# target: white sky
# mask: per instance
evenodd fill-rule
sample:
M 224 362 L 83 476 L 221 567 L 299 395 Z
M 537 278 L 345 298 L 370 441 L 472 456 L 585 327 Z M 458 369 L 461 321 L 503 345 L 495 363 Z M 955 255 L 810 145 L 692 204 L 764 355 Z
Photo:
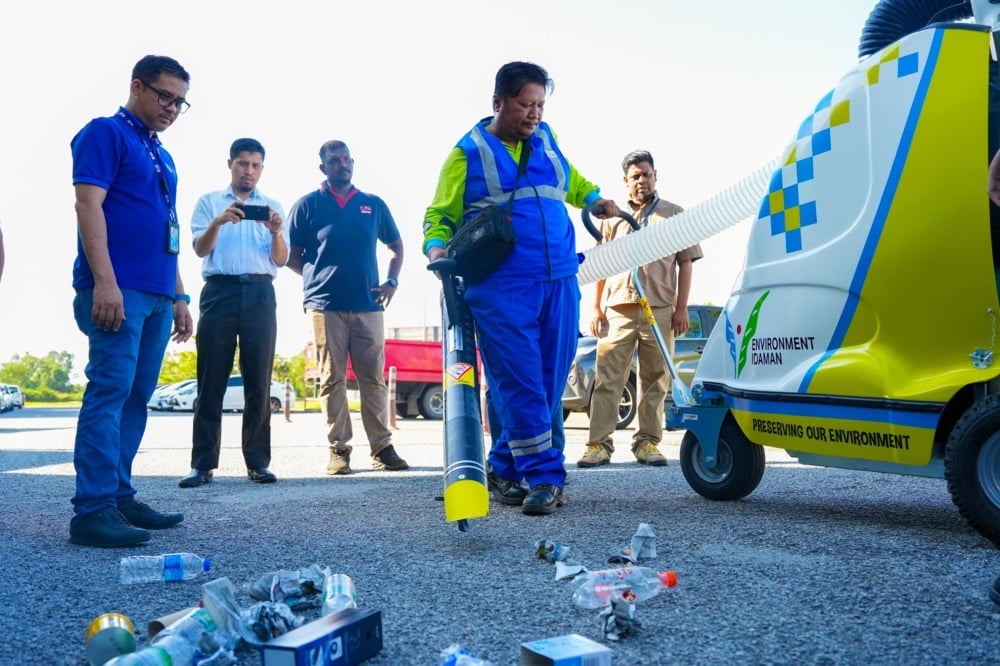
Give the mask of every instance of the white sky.
M 191 73 L 190 111 L 160 136 L 179 168 L 178 212 L 182 221 L 182 272 L 196 318 L 201 262 L 191 250 L 189 218 L 199 195 L 228 185 L 228 146 L 238 136 L 257 137 L 268 150 L 260 190 L 282 202 L 287 211 L 297 199 L 320 184 L 318 148 L 327 139 L 344 139 L 356 158 L 354 185 L 387 201 L 407 248 L 399 290 L 386 315 L 387 327 L 439 323 L 438 286 L 420 252 L 422 221 L 446 153 L 476 120 L 490 114 L 494 72 L 508 60 L 531 60 L 545 67 L 556 83 L 543 118 L 555 129 L 568 160 L 619 204 L 626 200 L 619 161 L 629 151 L 644 147 L 656 157 L 660 195 L 688 208 L 723 189 L 779 154 L 813 106 L 856 62 L 860 32 L 876 1 L 709 0 L 454 0 L 339 2 L 274 1 L 137 3 L 113 0 L 96 3 L 18 3 L 9 14 L 0 50 L 6 92 L 0 132 L 0 221 L 8 259 L 0 286 L 0 364 L 17 354 L 66 350 L 75 354 L 75 380 L 81 381 L 87 342 L 73 322 L 71 272 L 76 246 L 69 141 L 93 117 L 110 115 L 126 101 L 132 65 L 148 52 L 173 56 Z M 706 258 L 695 264 L 691 301 L 724 304 L 743 262 L 748 221 L 702 244 Z M 279 307 L 278 354 L 299 353 L 310 334 L 301 307 L 301 278 L 284 268 L 276 281 Z M 580 250 L 593 244 L 580 223 L 576 231 Z M 588 312 L 592 291 L 584 291 L 583 312 Z M 195 349 L 192 342 L 168 350 Z M 380 254 L 383 276 L 388 261 Z

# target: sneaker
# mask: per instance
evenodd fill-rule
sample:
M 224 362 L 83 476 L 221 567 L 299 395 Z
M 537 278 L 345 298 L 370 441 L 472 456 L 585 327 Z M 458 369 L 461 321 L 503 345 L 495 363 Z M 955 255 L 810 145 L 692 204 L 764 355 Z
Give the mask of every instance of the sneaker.
M 522 512 L 527 515 L 544 515 L 554 513 L 557 509 L 566 503 L 566 498 L 562 488 L 552 484 L 541 484 L 534 487 L 529 491 L 522 504 Z
M 401 457 L 400 458 L 391 444 L 372 457 L 372 467 L 377 470 L 398 471 L 405 470 L 410 467 Z
M 350 458 L 352 447 L 348 446 L 342 449 L 330 448 L 330 457 L 326 472 L 329 475 L 344 475 L 351 474 L 350 462 Z
M 491 495 L 496 501 L 509 506 L 521 506 L 529 491 L 519 482 L 501 477 L 496 474 L 491 470 L 487 471 L 487 484 Z
M 650 441 L 644 441 L 632 449 L 637 461 L 641 464 L 652 466 L 666 466 L 668 463 L 667 459 L 662 454 L 654 443 Z
M 155 530 L 173 527 L 183 521 L 183 513 L 160 513 L 144 503 L 133 499 L 118 506 L 118 511 L 132 526 L 148 530 Z
M 581 468 L 588 468 L 608 464 L 610 463 L 611 455 L 607 448 L 600 444 L 590 443 L 587 447 L 585 454 L 577 461 L 577 466 Z
M 107 507 L 96 512 L 73 519 L 70 526 L 70 542 L 77 545 L 110 548 L 140 545 L 148 541 L 152 535 L 147 531 L 130 525 L 115 507 Z

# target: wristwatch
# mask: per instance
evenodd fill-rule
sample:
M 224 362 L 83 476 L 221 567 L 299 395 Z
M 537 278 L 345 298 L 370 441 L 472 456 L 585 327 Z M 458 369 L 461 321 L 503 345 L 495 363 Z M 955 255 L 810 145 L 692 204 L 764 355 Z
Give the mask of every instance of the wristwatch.
M 394 288 L 398 288 L 398 280 L 395 278 L 388 278 L 386 282 L 390 286 Z
M 181 293 L 182 294 L 176 294 L 173 299 L 175 303 L 182 300 L 185 304 L 190 305 L 191 299 L 189 295 Z

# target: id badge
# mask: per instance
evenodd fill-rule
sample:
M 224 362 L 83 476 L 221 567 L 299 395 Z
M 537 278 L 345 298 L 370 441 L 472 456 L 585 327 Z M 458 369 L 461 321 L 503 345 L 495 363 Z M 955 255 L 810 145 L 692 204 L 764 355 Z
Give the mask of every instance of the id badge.
M 171 254 L 179 254 L 180 248 L 180 228 L 179 223 L 172 211 L 168 219 L 168 235 L 167 252 Z

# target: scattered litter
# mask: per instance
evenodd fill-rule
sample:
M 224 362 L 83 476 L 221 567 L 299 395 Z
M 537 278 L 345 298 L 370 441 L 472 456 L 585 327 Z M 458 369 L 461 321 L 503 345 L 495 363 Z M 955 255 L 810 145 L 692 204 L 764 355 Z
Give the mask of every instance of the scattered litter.
M 641 523 L 631 541 L 631 551 L 636 561 L 655 558 L 657 556 L 655 540 L 655 534 L 649 524 L 645 523 Z
M 535 542 L 535 548 L 538 559 L 544 559 L 551 563 L 566 560 L 570 548 L 560 543 L 542 539 Z
M 91 622 L 85 633 L 85 643 L 88 662 L 93 666 L 99 666 L 116 657 L 136 651 L 136 643 L 133 624 L 127 616 L 114 612 L 101 614 Z
M 442 659 L 441 666 L 493 666 L 492 662 L 487 661 L 475 656 L 465 648 L 457 644 L 453 644 L 440 653 Z
M 605 638 L 612 641 L 618 641 L 636 635 L 642 624 L 635 618 L 635 604 L 624 598 L 612 600 L 611 604 L 603 608 L 598 614 L 598 620 Z
M 582 573 L 587 571 L 583 565 L 574 561 L 569 562 L 556 562 L 556 580 L 562 580 L 568 578 L 573 578 Z
M 633 564 L 636 562 L 636 558 L 634 557 L 632 548 L 627 548 L 629 547 L 613 552 L 608 561 L 609 564 Z
M 291 609 L 296 610 L 319 608 L 322 602 L 321 595 L 324 585 L 324 571 L 317 563 L 298 570 L 281 570 L 266 574 L 248 588 L 250 597 L 258 601 L 282 602 Z
M 281 602 L 262 601 L 241 612 L 241 617 L 244 624 L 252 633 L 254 640 L 249 642 L 256 644 L 264 643 L 274 638 L 282 635 L 304 624 L 304 618 L 295 615 L 287 605 Z
M 202 604 L 209 612 L 218 625 L 220 636 L 227 641 L 227 647 L 234 648 L 241 638 L 251 644 L 256 644 L 258 640 L 255 633 L 247 624 L 242 615 L 242 611 L 235 597 L 235 586 L 228 578 L 222 577 L 202 585 Z

